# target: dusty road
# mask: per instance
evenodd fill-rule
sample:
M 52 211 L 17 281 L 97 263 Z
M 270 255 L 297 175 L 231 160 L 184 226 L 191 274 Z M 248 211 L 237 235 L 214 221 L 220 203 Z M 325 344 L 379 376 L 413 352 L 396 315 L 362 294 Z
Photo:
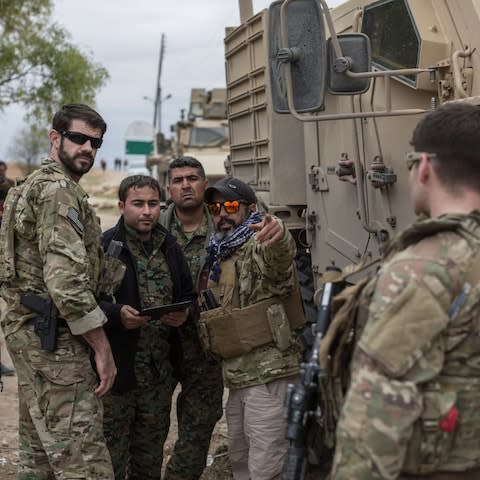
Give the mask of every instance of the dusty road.
M 18 457 L 18 408 L 17 377 L 3 377 L 4 389 L 0 396 L 0 480 L 15 480 Z M 90 195 L 90 199 L 101 219 L 102 229 L 106 229 L 114 225 L 119 217 L 116 209 L 118 184 L 125 175 L 124 172 L 109 171 L 103 172 L 99 169 L 94 169 L 81 181 L 84 187 Z M 209 463 L 213 461 L 212 465 L 206 469 L 201 479 L 205 480 L 229 480 L 231 476 L 225 451 L 226 439 L 226 424 L 223 417 L 215 429 L 211 443 Z M 164 461 L 167 461 L 173 448 L 177 432 L 175 413 L 172 408 L 172 422 L 169 436 L 164 449 Z M 2 361 L 10 367 L 11 362 L 2 339 L 1 355 Z M 14 178 L 22 174 L 12 165 L 8 171 L 9 178 Z

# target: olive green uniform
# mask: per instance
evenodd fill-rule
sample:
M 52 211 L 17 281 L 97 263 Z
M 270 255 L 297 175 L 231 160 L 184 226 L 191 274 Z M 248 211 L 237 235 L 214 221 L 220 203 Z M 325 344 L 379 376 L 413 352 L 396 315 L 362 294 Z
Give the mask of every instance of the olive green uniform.
M 177 400 L 178 436 L 172 456 L 166 468 L 165 480 L 195 480 L 199 478 L 205 466 L 213 428 L 222 415 L 222 404 L 223 384 L 220 364 L 202 350 L 195 323 L 191 322 L 181 330 L 180 341 L 183 355 L 174 379 L 174 383 L 180 382 L 182 389 Z M 176 218 L 173 203 L 166 211 L 162 212 L 161 222 L 176 238 L 184 253 L 195 285 L 198 286 L 198 280 L 206 259 L 206 247 L 214 227 L 210 216 L 206 208 L 202 224 L 195 232 L 185 233 L 181 222 Z

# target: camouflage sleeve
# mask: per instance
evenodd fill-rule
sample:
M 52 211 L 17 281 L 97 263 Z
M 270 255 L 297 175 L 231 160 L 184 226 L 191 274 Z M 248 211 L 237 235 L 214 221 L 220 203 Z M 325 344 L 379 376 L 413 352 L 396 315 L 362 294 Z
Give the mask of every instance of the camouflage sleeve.
M 61 315 L 68 323 L 73 334 L 82 334 L 106 323 L 106 317 L 98 306 L 92 287 L 92 280 L 90 276 L 90 264 L 85 245 L 82 219 L 79 213 L 82 211 L 79 200 L 73 191 L 65 187 L 58 188 L 58 184 L 50 182 L 36 206 L 39 253 L 43 261 L 43 275 L 46 286 Z
M 352 382 L 345 401 L 337 431 L 337 444 L 332 475 L 335 480 L 397 479 L 400 474 L 414 422 L 419 418 L 423 405 L 422 384 L 436 376 L 442 367 L 444 359 L 444 347 L 441 333 L 448 323 L 447 306 L 447 288 L 422 260 L 391 264 L 380 276 L 370 307 L 368 320 L 358 345 L 352 364 Z
M 264 246 L 256 243 L 254 254 L 254 258 L 258 265 L 264 277 L 277 281 L 283 276 L 287 277 L 291 277 L 294 266 L 293 262 L 296 254 L 296 248 L 295 241 L 283 222 L 277 218 L 274 218 L 281 224 L 283 231 L 282 237 L 276 242 L 269 246 Z

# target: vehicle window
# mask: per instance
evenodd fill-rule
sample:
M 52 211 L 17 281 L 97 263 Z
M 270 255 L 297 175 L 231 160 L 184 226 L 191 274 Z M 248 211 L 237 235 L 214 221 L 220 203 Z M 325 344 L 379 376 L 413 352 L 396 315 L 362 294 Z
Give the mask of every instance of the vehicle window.
M 189 141 L 190 146 L 199 147 L 203 146 L 216 145 L 220 144 L 223 140 L 227 138 L 227 131 L 226 127 L 213 127 L 209 128 L 205 127 L 197 127 L 192 129 L 191 133 L 190 142 Z
M 372 63 L 379 68 L 388 69 L 417 68 L 420 43 L 411 14 L 404 0 L 385 0 L 365 8 L 362 25 L 362 32 L 369 36 L 371 43 Z M 416 76 L 408 76 L 403 78 L 414 85 Z

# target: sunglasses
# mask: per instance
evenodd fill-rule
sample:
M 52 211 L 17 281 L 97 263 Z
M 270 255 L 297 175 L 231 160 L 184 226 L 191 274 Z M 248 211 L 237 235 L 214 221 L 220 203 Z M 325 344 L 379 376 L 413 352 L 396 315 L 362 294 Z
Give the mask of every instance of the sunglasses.
M 67 138 L 74 143 L 78 145 L 84 145 L 89 140 L 92 148 L 96 149 L 100 148 L 103 142 L 103 138 L 92 137 L 79 132 L 69 131 L 60 131 L 60 135 Z
M 406 164 L 408 171 L 410 171 L 416 163 L 420 162 L 421 158 L 425 156 L 430 160 L 436 158 L 436 154 L 432 153 L 418 152 L 410 152 L 406 154 L 405 159 Z
M 209 212 L 213 215 L 219 215 L 222 207 L 223 207 L 227 214 L 232 214 L 237 213 L 240 209 L 240 205 L 243 204 L 247 205 L 247 203 L 236 200 L 232 200 L 234 201 L 230 201 L 218 202 L 208 203 L 207 205 Z

